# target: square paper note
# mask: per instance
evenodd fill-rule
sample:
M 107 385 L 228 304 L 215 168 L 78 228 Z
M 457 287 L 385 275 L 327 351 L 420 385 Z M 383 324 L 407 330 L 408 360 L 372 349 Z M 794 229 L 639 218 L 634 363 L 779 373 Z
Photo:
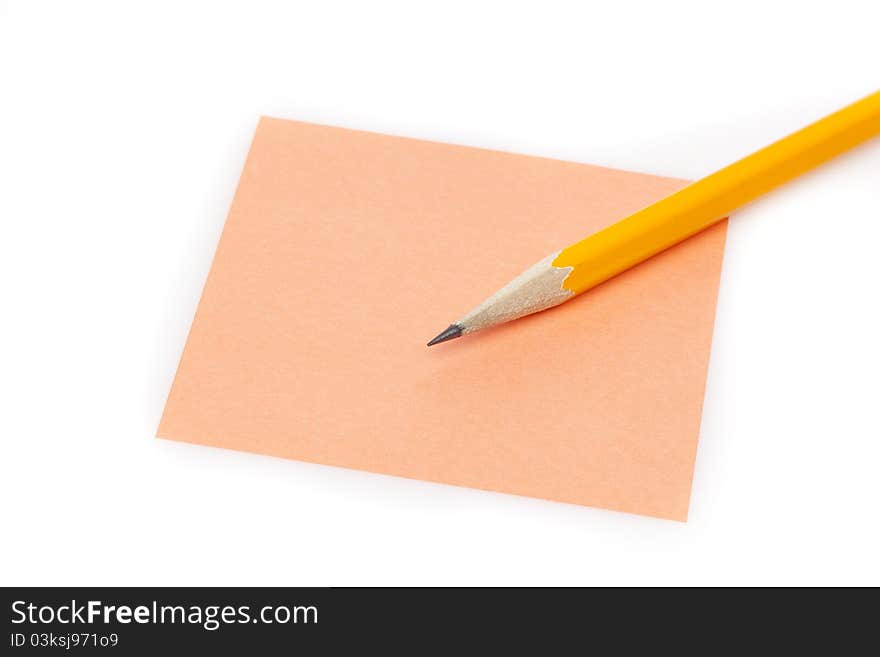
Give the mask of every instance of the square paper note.
M 427 349 L 424 342 L 532 263 L 683 186 L 681 181 L 585 165 L 265 118 L 257 130 L 159 428 L 160 437 L 356 469 L 682 520 L 687 514 L 726 227 L 722 223 L 560 307 L 488 331 Z

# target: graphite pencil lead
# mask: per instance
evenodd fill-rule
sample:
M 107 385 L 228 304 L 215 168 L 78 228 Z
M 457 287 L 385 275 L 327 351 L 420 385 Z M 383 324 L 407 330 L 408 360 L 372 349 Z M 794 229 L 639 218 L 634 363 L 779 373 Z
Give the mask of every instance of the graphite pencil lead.
M 452 324 L 426 344 L 430 346 L 443 342 L 460 337 L 463 331 L 462 327 L 456 324 Z

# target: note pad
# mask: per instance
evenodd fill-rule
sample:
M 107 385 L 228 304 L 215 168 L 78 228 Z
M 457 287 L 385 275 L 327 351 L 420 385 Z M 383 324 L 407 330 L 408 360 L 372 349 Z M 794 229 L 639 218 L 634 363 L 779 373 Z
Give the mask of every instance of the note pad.
M 684 186 L 684 181 L 587 165 L 282 120 L 260 120 L 159 426 L 159 437 L 335 466 L 679 520 L 687 517 L 726 228 L 725 221 L 557 308 L 428 349 L 424 342 L 535 261 Z

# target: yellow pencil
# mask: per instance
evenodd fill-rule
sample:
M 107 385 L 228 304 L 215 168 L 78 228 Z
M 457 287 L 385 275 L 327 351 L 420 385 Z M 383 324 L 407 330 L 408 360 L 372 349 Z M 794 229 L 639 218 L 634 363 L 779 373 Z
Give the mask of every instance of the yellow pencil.
M 792 179 L 880 133 L 880 91 L 871 95 L 776 142 L 556 253 L 551 254 L 521 274 L 473 310 L 455 322 L 429 342 L 429 346 L 559 305 L 721 220 L 731 212 Z

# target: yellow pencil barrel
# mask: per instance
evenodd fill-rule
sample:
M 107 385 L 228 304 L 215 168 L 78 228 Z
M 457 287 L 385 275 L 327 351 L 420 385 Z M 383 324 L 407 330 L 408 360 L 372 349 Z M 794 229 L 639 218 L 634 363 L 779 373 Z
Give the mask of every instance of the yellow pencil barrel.
M 581 293 L 721 220 L 731 212 L 807 171 L 880 133 L 880 92 L 877 92 L 784 138 L 641 210 L 561 251 L 552 264 L 556 267 L 574 267 L 562 286 L 576 294 Z

